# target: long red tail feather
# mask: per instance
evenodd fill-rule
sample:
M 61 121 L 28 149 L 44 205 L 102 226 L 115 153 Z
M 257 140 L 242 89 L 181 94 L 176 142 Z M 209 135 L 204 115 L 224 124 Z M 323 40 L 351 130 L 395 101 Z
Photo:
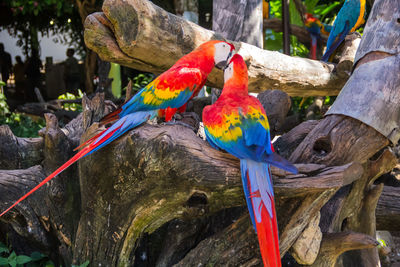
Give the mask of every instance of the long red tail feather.
M 69 160 L 60 167 L 41 182 L 27 193 L 19 199 L 12 205 L 7 209 L 0 214 L 0 218 L 2 216 L 22 201 L 41 187 L 53 178 L 64 170 L 82 157 L 89 152 L 87 147 L 83 150 L 82 150 L 75 155 Z
M 97 138 L 93 140 L 92 141 L 88 146 L 84 148 L 76 154 L 70 159 L 55 171 L 47 177 L 36 186 L 23 196 L 17 200 L 17 201 L 4 211 L 0 214 L 0 217 L 7 213 L 10 210 L 37 190 L 52 179 L 78 160 L 86 155 L 96 148 L 98 147 L 114 134 L 117 130 L 123 126 L 121 125 L 109 133 L 96 143 L 94 145 L 93 141 L 97 140 Z
M 281 262 L 279 248 L 278 230 L 276 218 L 275 208 L 275 204 L 273 199 L 271 199 L 273 210 L 273 219 L 269 216 L 268 212 L 264 206 L 261 209 L 262 223 L 256 223 L 258 239 L 261 253 L 264 265 L 270 267 L 281 267 Z
M 109 123 L 111 123 L 119 119 L 120 119 L 119 114 L 121 113 L 122 109 L 122 107 L 119 108 L 103 117 L 99 122 L 101 126 L 105 125 Z
M 98 134 L 89 139 L 74 149 L 73 151 L 75 151 L 79 150 L 84 147 L 91 144 L 94 141 L 104 133 L 107 129 L 106 129 L 102 131 Z

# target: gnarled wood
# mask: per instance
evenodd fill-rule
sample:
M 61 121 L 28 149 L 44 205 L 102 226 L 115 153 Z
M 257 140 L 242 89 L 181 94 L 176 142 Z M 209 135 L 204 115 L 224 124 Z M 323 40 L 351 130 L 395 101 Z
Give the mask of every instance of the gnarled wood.
M 42 138 L 23 138 L 15 137 L 8 125 L 1 125 L 0 128 L 0 146 L 0 158 L 2 159 L 0 162 L 0 169 L 22 169 L 30 167 L 39 164 L 43 159 L 43 142 Z
M 400 219 L 400 187 L 384 186 L 382 193 L 378 201 L 376 212 L 376 224 L 377 230 L 399 231 Z
M 336 265 L 337 258 L 343 253 L 347 251 L 352 250 L 371 248 L 376 247 L 379 243 L 371 236 L 356 232 L 346 231 L 347 232 L 324 234 L 323 237 L 319 255 L 316 261 L 311 266 L 319 267 L 322 266 L 332 267 Z

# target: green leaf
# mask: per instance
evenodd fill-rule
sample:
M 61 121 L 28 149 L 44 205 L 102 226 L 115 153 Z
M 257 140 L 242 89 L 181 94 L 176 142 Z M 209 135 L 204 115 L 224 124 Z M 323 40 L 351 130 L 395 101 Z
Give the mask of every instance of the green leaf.
M 87 267 L 89 265 L 90 261 L 88 260 L 86 261 L 80 265 L 72 265 L 72 267 Z
M 21 255 L 17 256 L 16 260 L 17 264 L 21 264 L 21 265 L 32 261 L 32 258 L 28 256 L 24 255 Z
M 317 4 L 319 0 L 306 0 L 305 2 L 306 8 L 308 13 L 314 13 L 314 9 Z
M 8 265 L 8 259 L 6 258 L 0 257 L 0 266 L 7 265 Z
M 294 2 L 295 1 L 290 1 L 289 6 L 290 19 L 290 23 L 293 24 L 300 26 L 303 26 L 303 22 L 299 13 Z
M 1 243 L 0 244 L 0 254 L 5 252 L 8 253 L 10 252 L 9 249 L 5 244 Z
M 54 267 L 55 266 L 53 262 L 49 260 L 49 262 L 48 260 L 45 264 L 45 267 Z
M 31 256 L 32 261 L 37 261 L 42 259 L 46 256 L 41 253 L 36 251 L 34 252 L 32 252 L 30 258 Z
M 12 267 L 16 267 L 17 266 L 17 262 L 15 257 L 13 260 L 9 261 L 8 260 L 8 264 Z
M 9 262 L 15 259 L 16 259 L 17 256 L 15 252 L 13 251 L 9 256 L 8 258 Z

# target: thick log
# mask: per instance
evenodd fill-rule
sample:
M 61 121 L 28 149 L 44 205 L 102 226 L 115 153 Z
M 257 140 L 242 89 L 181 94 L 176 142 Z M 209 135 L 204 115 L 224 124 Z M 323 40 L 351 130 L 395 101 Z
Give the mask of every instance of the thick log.
M 202 241 L 183 258 L 175 267 L 198 266 L 255 266 L 262 266 L 261 256 L 259 251 L 257 238 L 247 214 L 244 214 L 241 218 L 219 233 Z M 237 240 L 242 240 L 241 242 L 237 242 Z
M 340 52 L 339 50 L 337 55 L 340 55 L 337 66 L 336 67 L 338 71 L 338 73 L 343 74 L 347 72 L 349 74 L 345 77 L 349 77 L 351 73 L 354 61 L 355 56 L 361 40 L 361 36 L 356 32 L 353 33 L 346 36 L 344 44 Z
M 43 138 L 21 138 L 14 136 L 14 135 L 8 125 L 0 125 L 0 158 L 2 159 L 0 162 L 0 169 L 23 169 L 39 164 L 43 159 Z
M 384 186 L 382 193 L 379 199 L 376 211 L 376 222 L 377 230 L 398 231 L 400 223 L 400 209 L 399 205 L 400 197 L 400 187 Z
M 356 232 L 346 231 L 347 232 L 336 233 L 324 234 L 322 239 L 320 251 L 318 259 L 311 266 L 319 267 L 322 266 L 332 267 L 336 266 L 336 262 L 338 257 L 343 253 L 350 250 L 363 249 L 372 248 L 377 246 L 378 242 L 371 236 Z M 371 265 L 360 265 L 363 266 L 373 266 Z
M 274 144 L 274 148 L 278 151 L 280 155 L 284 156 L 285 158 L 289 158 L 290 156 L 296 148 L 312 130 L 318 123 L 318 121 L 312 120 L 308 120 L 295 127 L 288 132 L 279 137 Z
M 289 96 L 285 93 L 279 90 L 268 90 L 258 94 L 257 98 L 259 99 L 265 110 L 268 115 L 268 119 L 270 126 L 271 136 L 272 140 L 276 134 L 280 132 L 287 115 L 290 109 L 291 105 L 291 100 Z
M 88 47 L 94 50 L 105 60 L 118 63 L 138 69 L 158 74 L 166 70 L 181 57 L 205 41 L 219 37 L 213 32 L 175 16 L 147 1 L 136 1 L 109 0 L 104 2 L 103 13 L 95 13 L 87 17 L 85 24 L 85 41 Z M 309 59 L 290 57 L 277 52 L 273 52 L 257 48 L 248 44 L 234 42 L 239 52 L 249 64 L 249 87 L 251 92 L 260 92 L 267 89 L 278 88 L 293 96 L 336 95 L 344 84 L 346 79 L 341 78 L 334 71 L 334 65 L 324 63 Z M 208 78 L 208 85 L 222 89 L 223 82 L 222 71 L 214 70 Z

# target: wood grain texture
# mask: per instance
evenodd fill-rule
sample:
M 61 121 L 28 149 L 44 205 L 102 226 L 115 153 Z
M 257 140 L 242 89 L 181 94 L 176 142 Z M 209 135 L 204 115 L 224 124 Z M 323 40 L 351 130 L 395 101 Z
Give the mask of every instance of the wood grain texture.
M 365 26 L 362 39 L 354 61 L 356 63 L 368 54 L 372 52 L 384 52 L 393 55 L 398 55 L 400 52 L 400 24 L 399 20 L 400 16 L 400 6 L 398 1 L 394 0 L 375 0 L 370 15 Z
M 400 187 L 384 186 L 382 193 L 379 199 L 376 211 L 376 218 L 377 230 L 398 231 L 400 223 L 400 208 L 399 204 L 400 194 Z
M 368 62 L 357 67 L 336 100 L 327 113 L 327 115 L 334 114 L 342 114 L 356 119 L 372 127 L 390 140 L 395 145 L 400 138 L 400 115 L 399 111 L 400 101 L 400 53 L 399 55 L 386 57 L 382 59 Z M 364 80 L 367 84 L 359 82 Z
M 324 234 L 321 244 L 319 255 L 317 259 L 311 266 L 318 267 L 322 266 L 331 267 L 337 266 L 336 261 L 339 255 L 346 251 L 360 249 L 372 248 L 377 246 L 378 242 L 372 237 L 368 235 L 360 233 L 349 231 L 338 233 Z M 363 266 L 362 264 L 357 266 Z
M 103 60 L 111 61 L 142 70 L 159 74 L 169 68 L 181 57 L 205 41 L 212 39 L 223 39 L 217 34 L 169 13 L 147 1 L 132 0 L 128 1 L 116 0 L 106 0 L 103 6 L 104 16 L 101 12 L 89 15 L 85 23 L 85 42 L 88 47 L 98 53 Z M 278 88 L 293 96 L 337 95 L 346 80 L 340 77 L 334 70 L 334 65 L 308 59 L 287 56 L 277 52 L 260 49 L 246 43 L 234 42 L 239 54 L 243 55 L 249 66 L 249 89 L 253 92 L 260 92 L 265 90 Z M 222 89 L 223 81 L 222 70 L 214 70 L 208 77 L 208 85 Z
M 14 136 L 14 135 L 8 125 L 1 125 L 0 128 L 0 146 L 0 169 L 6 170 L 7 169 L 23 169 L 39 164 L 43 159 L 43 138 L 21 138 Z
M 258 47 L 263 47 L 262 29 L 262 0 L 256 0 L 242 1 L 238 0 L 230 1 L 216 0 L 213 3 L 213 31 L 221 35 L 226 39 L 230 40 L 246 42 Z

